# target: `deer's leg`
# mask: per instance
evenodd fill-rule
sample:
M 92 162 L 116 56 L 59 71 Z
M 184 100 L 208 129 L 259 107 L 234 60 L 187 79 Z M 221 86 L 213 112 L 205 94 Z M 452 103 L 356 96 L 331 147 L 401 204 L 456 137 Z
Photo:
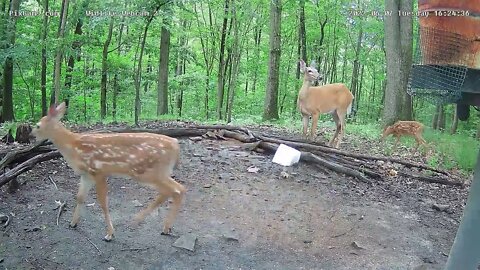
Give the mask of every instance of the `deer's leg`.
M 336 141 L 340 131 L 341 125 L 340 119 L 338 113 L 336 109 L 335 111 L 331 113 L 332 116 L 335 123 L 336 129 L 336 130 L 333 136 L 329 142 L 329 146 L 334 147 Z
M 75 208 L 71 222 L 69 226 L 73 228 L 75 228 L 77 225 L 79 221 L 80 217 L 80 212 L 82 211 L 86 197 L 89 191 L 94 184 L 94 183 L 91 179 L 87 177 L 82 175 L 80 179 L 80 183 L 79 188 L 76 199 L 77 203 Z
M 337 123 L 337 130 L 339 130 L 337 137 L 337 141 L 335 147 L 335 148 L 339 148 L 339 147 L 344 136 L 345 130 L 345 122 L 346 112 L 341 112 L 337 111 L 337 114 L 339 118 L 340 125 L 339 127 Z
M 137 225 L 143 221 L 148 214 L 149 214 L 157 208 L 168 199 L 168 196 L 165 194 L 160 190 L 160 194 L 157 197 L 154 202 L 153 202 L 146 208 L 141 211 L 135 216 L 134 221 L 134 225 Z
M 396 148 L 400 140 L 400 135 L 399 137 L 398 135 L 394 137 L 396 138 L 395 145 L 394 145 Z
M 105 177 L 97 177 L 96 180 L 96 187 L 97 199 L 102 209 L 107 227 L 107 233 L 105 237 L 104 236 L 104 240 L 108 242 L 112 240 L 113 238 L 114 230 L 113 226 L 109 212 L 108 205 L 108 193 L 107 182 Z
M 318 121 L 319 115 L 317 112 L 316 114 L 312 114 L 312 120 L 311 135 L 311 139 L 314 140 L 316 136 L 316 132 Z
M 173 179 L 169 177 L 167 182 L 169 197 L 171 197 L 173 202 L 170 210 L 167 215 L 164 225 L 163 231 L 162 234 L 169 234 L 171 231 L 174 222 L 178 213 L 184 196 L 186 191 L 185 187 Z
M 304 138 L 307 138 L 307 134 L 309 122 L 309 115 L 302 114 L 304 115 L 302 115 L 303 129 L 303 134 Z

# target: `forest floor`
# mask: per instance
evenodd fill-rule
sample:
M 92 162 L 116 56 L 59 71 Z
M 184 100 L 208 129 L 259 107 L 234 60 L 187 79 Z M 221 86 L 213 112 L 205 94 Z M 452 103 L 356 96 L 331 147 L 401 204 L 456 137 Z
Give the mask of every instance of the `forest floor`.
M 155 192 L 128 179 L 109 178 L 109 206 L 116 231 L 115 239 L 109 243 L 102 241 L 105 231 L 103 217 L 92 190 L 86 202 L 87 206 L 77 229 L 67 228 L 74 206 L 79 179 L 61 158 L 45 162 L 17 178 L 21 185 L 15 193 L 7 193 L 5 186 L 0 192 L 0 213 L 12 217 L 7 227 L 0 226 L 0 269 L 442 269 L 457 229 L 468 191 L 468 185 L 464 188 L 425 183 L 399 176 L 388 177 L 371 185 L 302 162 L 287 169 L 288 178 L 282 177 L 283 167 L 271 162 L 272 156 L 240 149 L 239 141 L 231 140 L 221 141 L 205 139 L 195 142 L 186 138 L 181 140 L 181 164 L 173 176 L 188 188 L 187 195 L 170 236 L 160 235 L 167 206 L 164 205 L 137 228 L 131 228 L 130 223 L 134 215 L 154 198 Z M 380 143 L 365 140 L 347 134 L 341 147 L 351 152 L 370 153 L 383 147 Z M 258 126 L 249 128 L 271 134 L 300 138 L 300 132 L 293 134 L 279 128 Z M 181 236 L 197 238 L 194 251 L 171 246 Z M 419 162 L 424 158 L 412 150 L 401 148 L 396 151 L 402 158 Z M 66 208 L 56 225 L 57 216 L 56 201 L 66 202 Z M 150 122 L 146 127 L 175 126 L 172 122 Z M 2 145 L 1 149 L 20 147 Z M 441 206 L 436 211 L 434 205 Z M 102 126 L 88 127 L 94 129 Z

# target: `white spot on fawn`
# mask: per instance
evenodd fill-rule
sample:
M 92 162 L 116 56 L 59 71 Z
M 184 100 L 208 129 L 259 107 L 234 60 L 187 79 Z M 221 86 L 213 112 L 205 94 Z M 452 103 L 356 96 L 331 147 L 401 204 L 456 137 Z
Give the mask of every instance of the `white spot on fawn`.
M 101 161 L 95 160 L 94 163 L 94 167 L 97 169 L 101 169 L 103 165 Z

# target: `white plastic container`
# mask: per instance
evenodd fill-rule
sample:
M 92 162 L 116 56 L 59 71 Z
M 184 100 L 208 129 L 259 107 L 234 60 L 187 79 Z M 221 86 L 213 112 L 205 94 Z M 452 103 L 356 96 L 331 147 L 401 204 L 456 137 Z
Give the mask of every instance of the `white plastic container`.
M 273 158 L 272 162 L 285 166 L 290 166 L 298 162 L 300 158 L 301 154 L 301 152 L 293 148 L 283 144 L 280 144 Z

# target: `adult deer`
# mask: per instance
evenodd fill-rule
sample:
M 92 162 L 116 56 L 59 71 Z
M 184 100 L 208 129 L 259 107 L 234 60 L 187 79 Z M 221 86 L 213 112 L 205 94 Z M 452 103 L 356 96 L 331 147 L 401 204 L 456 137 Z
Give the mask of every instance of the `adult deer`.
M 417 149 L 419 146 L 421 144 L 425 146 L 427 142 L 423 139 L 422 135 L 424 128 L 423 124 L 416 121 L 397 121 L 396 123 L 390 126 L 385 127 L 380 141 L 384 141 L 385 138 L 390 135 L 396 137 L 395 146 L 397 146 L 401 136 L 410 136 L 414 137 L 416 141 L 416 145 L 415 149 Z
M 183 186 L 171 178 L 172 171 L 179 159 L 179 146 L 177 140 L 163 135 L 144 133 L 81 134 L 74 133 L 65 128 L 60 121 L 64 114 L 66 109 L 65 103 L 61 103 L 58 107 L 52 106 L 47 115 L 40 120 L 32 132 L 39 139 L 50 139 L 74 171 L 80 175 L 80 184 L 77 196 L 77 204 L 69 227 L 76 227 L 80 218 L 80 211 L 83 206 L 88 192 L 94 184 L 96 188 L 97 199 L 103 211 L 107 229 L 107 233 L 103 240 L 108 241 L 113 239 L 114 231 L 108 208 L 107 187 L 107 177 L 113 175 L 127 176 L 156 189 L 159 193 L 156 199 L 148 207 L 137 214 L 133 222 L 137 224 L 144 220 L 145 216 L 153 211 L 171 197 L 173 202 L 165 221 L 162 234 L 169 234 L 179 209 L 186 190 Z
M 345 116 L 351 112 L 352 101 L 354 97 L 347 87 L 341 83 L 337 83 L 320 86 L 312 86 L 312 82 L 323 79 L 313 64 L 307 67 L 304 61 L 300 59 L 300 70 L 304 75 L 303 83 L 298 95 L 297 105 L 303 119 L 303 134 L 306 138 L 307 134 L 310 115 L 312 118 L 312 124 L 310 136 L 312 140 L 316 133 L 317 126 L 319 115 L 323 113 L 330 113 L 336 124 L 336 131 L 329 143 L 330 146 L 338 148 L 344 135 L 345 125 Z

